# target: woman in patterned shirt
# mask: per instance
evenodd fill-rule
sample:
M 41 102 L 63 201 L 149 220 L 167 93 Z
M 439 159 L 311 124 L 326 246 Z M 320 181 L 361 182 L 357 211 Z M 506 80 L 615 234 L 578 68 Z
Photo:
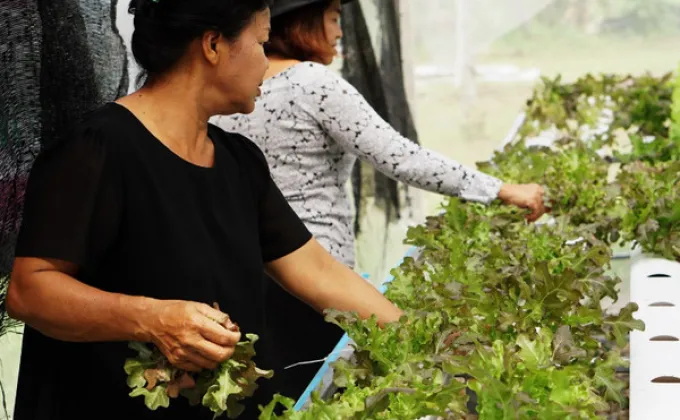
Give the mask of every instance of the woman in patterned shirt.
M 213 121 L 226 131 L 237 132 L 253 140 L 264 152 L 274 179 L 288 201 L 316 238 L 336 258 L 351 267 L 355 265 L 354 246 L 353 214 L 345 186 L 358 157 L 388 176 L 411 186 L 472 201 L 488 203 L 497 198 L 508 204 L 531 209 L 530 220 L 535 220 L 544 213 L 542 188 L 538 185 L 513 185 L 461 165 L 455 161 L 418 145 L 403 137 L 377 114 L 356 89 L 327 67 L 337 54 L 335 48 L 342 35 L 339 21 L 343 0 L 277 0 L 272 7 L 272 33 L 266 49 L 270 64 L 254 113 L 218 117 Z M 267 293 L 266 319 L 272 331 L 284 331 L 275 326 L 295 325 L 299 337 L 300 348 L 291 347 L 281 353 L 283 364 L 323 358 L 332 348 L 340 333 L 335 328 L 319 323 L 314 312 L 273 286 Z M 285 379 L 291 398 L 305 387 L 316 367 L 294 369 L 295 377 Z

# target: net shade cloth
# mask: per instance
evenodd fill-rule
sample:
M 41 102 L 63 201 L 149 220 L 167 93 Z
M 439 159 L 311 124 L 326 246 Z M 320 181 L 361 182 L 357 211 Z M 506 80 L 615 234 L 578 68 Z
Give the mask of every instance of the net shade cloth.
M 372 37 L 360 1 L 349 3 L 343 8 L 342 27 L 344 35 L 343 42 L 343 63 L 342 74 L 367 100 L 380 116 L 388 122 L 403 135 L 414 142 L 418 141 L 417 133 L 406 96 L 402 66 L 400 29 L 397 2 L 390 0 L 377 0 L 379 26 L 382 30 L 379 37 L 381 51 L 379 64 L 372 42 Z M 362 171 L 372 169 L 357 163 L 353 170 L 352 182 L 356 216 L 355 223 L 355 232 L 360 233 L 361 210 L 364 198 L 368 195 L 374 195 L 378 201 L 385 203 L 384 209 L 387 223 L 393 219 L 393 215 L 399 217 L 401 204 L 399 197 L 397 182 L 377 171 L 373 171 L 375 191 L 364 191 L 362 182 L 363 176 Z
M 116 0 L 1 0 L 0 6 L 0 326 L 6 322 L 5 299 L 7 280 L 12 263 L 16 238 L 20 224 L 24 192 L 31 166 L 41 148 L 55 145 L 72 123 L 85 113 L 126 93 L 128 81 L 125 47 L 116 29 Z

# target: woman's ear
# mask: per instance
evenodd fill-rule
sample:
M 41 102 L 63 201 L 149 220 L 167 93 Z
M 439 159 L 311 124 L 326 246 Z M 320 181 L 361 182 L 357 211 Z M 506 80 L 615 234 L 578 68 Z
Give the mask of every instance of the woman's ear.
M 225 48 L 225 43 L 219 42 L 222 40 L 222 36 L 219 32 L 215 31 L 208 31 L 203 34 L 202 40 L 202 50 L 205 57 L 211 64 L 217 64 L 220 58 L 220 54 L 227 53 L 222 49 Z

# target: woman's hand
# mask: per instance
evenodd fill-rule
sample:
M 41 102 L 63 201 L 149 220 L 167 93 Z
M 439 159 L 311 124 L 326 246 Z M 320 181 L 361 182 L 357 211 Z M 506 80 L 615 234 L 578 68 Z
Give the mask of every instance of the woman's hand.
M 530 221 L 534 221 L 541 217 L 546 211 L 543 200 L 544 190 L 539 184 L 504 184 L 498 194 L 498 198 L 507 204 L 511 204 L 523 208 L 531 210 L 531 214 L 527 217 Z
M 141 324 L 147 341 L 153 342 L 167 358 L 173 366 L 184 370 L 196 372 L 205 369 L 211 370 L 216 368 L 218 364 L 231 357 L 241 337 L 238 326 L 230 320 L 228 315 L 205 304 L 183 301 L 156 301 Z

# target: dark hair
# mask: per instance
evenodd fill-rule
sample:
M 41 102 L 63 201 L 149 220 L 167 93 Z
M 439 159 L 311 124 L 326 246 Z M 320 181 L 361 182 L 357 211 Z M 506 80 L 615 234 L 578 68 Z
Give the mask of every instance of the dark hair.
M 255 13 L 269 8 L 270 0 L 131 0 L 128 11 L 134 14 L 134 31 L 132 37 L 132 51 L 135 59 L 145 72 L 144 76 L 152 78 L 168 71 L 181 59 L 190 43 L 210 29 L 218 31 L 229 40 L 235 40 L 252 19 Z
M 324 15 L 332 0 L 326 0 L 313 3 L 283 14 L 272 19 L 271 26 L 270 41 L 265 47 L 266 55 L 278 55 L 284 58 L 306 61 L 321 61 L 323 57 L 335 54 L 335 48 L 327 41 L 324 22 Z

